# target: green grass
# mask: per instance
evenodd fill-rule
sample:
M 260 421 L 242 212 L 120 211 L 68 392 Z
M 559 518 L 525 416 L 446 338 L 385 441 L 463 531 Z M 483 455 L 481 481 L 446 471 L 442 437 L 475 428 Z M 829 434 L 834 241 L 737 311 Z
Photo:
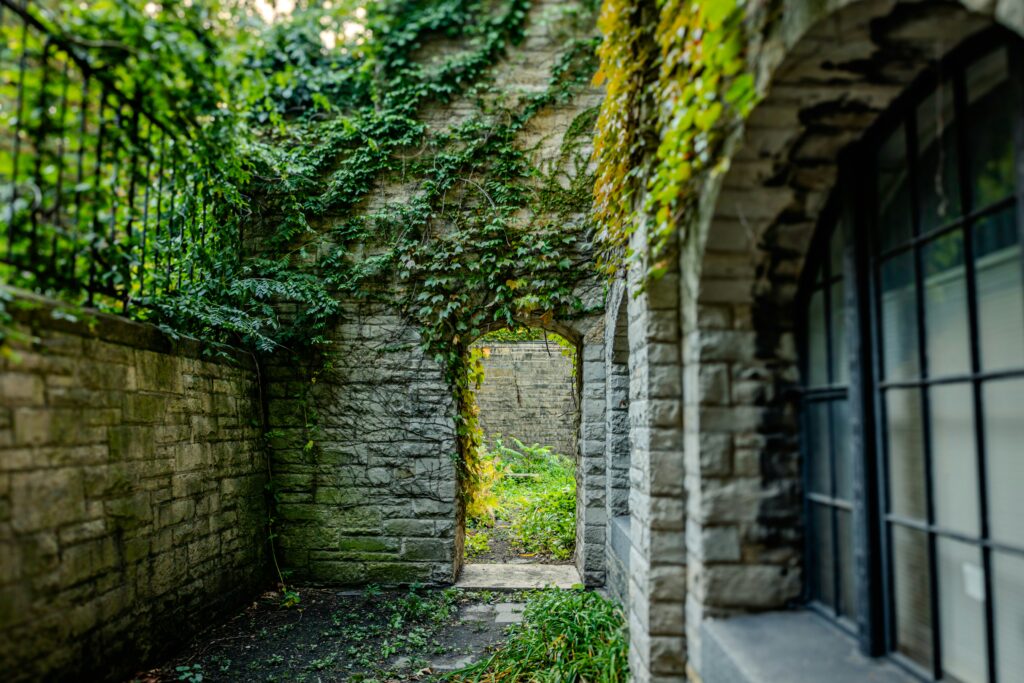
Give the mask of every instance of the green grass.
M 458 671 L 445 675 L 441 680 L 456 683 L 625 683 L 628 679 L 627 638 L 625 622 L 621 612 L 614 604 L 595 593 L 580 589 L 570 591 L 548 590 L 535 593 L 527 600 L 523 623 L 510 628 L 508 641 L 491 657 Z
M 467 530 L 465 541 L 465 553 L 468 558 L 473 558 L 490 552 L 490 537 L 486 528 L 481 527 Z
M 494 464 L 496 480 L 491 489 L 495 501 L 492 509 L 483 511 L 468 519 L 467 550 L 470 557 L 487 552 L 494 520 L 504 520 L 510 523 L 510 540 L 519 554 L 540 554 L 563 560 L 571 558 L 575 545 L 575 525 L 576 487 L 574 465 L 569 458 L 538 445 L 527 446 L 516 439 L 510 439 L 515 448 L 506 446 L 499 437 L 492 448 L 484 451 L 481 458 Z

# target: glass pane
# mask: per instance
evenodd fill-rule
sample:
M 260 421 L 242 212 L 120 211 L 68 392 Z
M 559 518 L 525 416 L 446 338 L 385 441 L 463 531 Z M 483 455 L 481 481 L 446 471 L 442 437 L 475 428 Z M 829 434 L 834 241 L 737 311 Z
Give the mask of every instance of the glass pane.
M 966 71 L 969 125 L 968 130 L 969 148 L 971 152 L 969 166 L 975 208 L 985 207 L 1014 193 L 1014 141 L 1013 123 L 1021 107 L 1016 101 L 1016 89 L 1011 86 L 1008 63 L 1008 51 L 1003 47 L 972 64 Z
M 832 539 L 832 508 L 812 503 L 812 519 L 814 578 L 814 598 L 829 607 L 835 608 L 834 582 L 835 568 Z
M 926 347 L 929 376 L 940 376 L 970 372 L 969 324 L 962 234 L 959 230 L 934 240 L 922 249 L 922 265 L 924 272 L 924 282 Z
M 847 400 L 841 399 L 831 402 L 831 410 L 834 444 L 833 450 L 836 470 L 836 497 L 849 501 L 852 497 L 853 480 L 852 463 L 853 456 L 850 449 L 849 438 L 849 428 Z
M 985 592 L 984 581 L 984 572 L 978 547 L 939 537 L 936 542 L 942 658 L 943 679 L 965 683 L 984 683 L 987 679 L 986 637 L 984 615 Z
M 912 231 L 910 194 L 908 184 L 905 131 L 902 125 L 896 129 L 879 149 L 877 160 L 878 168 L 877 179 L 879 243 L 883 252 L 906 242 L 911 237 Z
M 885 397 L 887 420 L 890 511 L 904 517 L 924 519 L 926 515 L 926 483 L 924 461 L 923 434 L 920 394 L 916 388 L 886 391 Z
M 824 290 L 817 290 L 811 295 L 808 311 L 808 331 L 807 386 L 812 387 L 828 385 L 827 364 L 827 346 Z
M 979 534 L 979 515 L 977 466 L 971 385 L 967 384 L 936 385 L 929 391 L 933 474 L 935 522 L 938 526 L 975 536 Z
M 841 599 L 840 613 L 855 620 L 857 612 L 855 585 L 855 568 L 851 513 L 844 510 L 836 509 L 837 516 L 838 546 Z
M 833 230 L 830 240 L 830 278 L 835 278 L 842 277 L 843 273 L 843 253 L 845 245 L 846 225 L 845 219 L 840 219 Z
M 896 649 L 927 668 L 931 666 L 932 650 L 931 586 L 926 538 L 925 533 L 893 525 L 892 532 L 894 601 Z
M 809 473 L 810 488 L 814 492 L 830 496 L 832 495 L 831 482 L 831 460 L 829 448 L 828 402 L 808 402 L 806 408 L 807 414 Z
M 918 165 L 918 180 L 921 229 L 922 233 L 946 224 L 962 214 L 957 166 L 957 145 L 952 83 L 945 82 L 917 107 Z
M 913 379 L 918 377 L 919 369 L 917 343 L 918 328 L 916 310 L 913 258 L 911 252 L 905 252 L 884 261 L 881 270 L 882 343 L 885 377 L 890 380 Z
M 992 552 L 993 587 L 994 595 L 993 603 L 995 627 L 997 679 L 1002 682 L 1019 680 L 1024 670 L 1024 557 L 996 552 Z
M 983 405 L 984 417 L 990 534 L 995 540 L 1024 548 L 1024 455 L 1024 419 L 1021 414 L 1024 403 L 1024 379 L 990 381 L 983 386 Z
M 833 342 L 832 367 L 833 384 L 840 385 L 847 383 L 849 361 L 846 351 L 845 326 L 844 290 L 843 281 L 839 280 L 830 287 L 831 294 L 832 342 Z
M 1024 367 L 1024 282 L 1021 271 L 1020 248 L 1018 238 L 1015 209 L 1013 208 L 982 220 L 974 227 L 973 238 L 978 306 L 981 366 L 986 370 Z

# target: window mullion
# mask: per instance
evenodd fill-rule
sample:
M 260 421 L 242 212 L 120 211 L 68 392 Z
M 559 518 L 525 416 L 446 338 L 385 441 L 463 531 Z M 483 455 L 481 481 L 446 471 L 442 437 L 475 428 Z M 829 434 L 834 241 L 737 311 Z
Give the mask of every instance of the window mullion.
M 980 332 L 978 308 L 978 296 L 974 254 L 974 220 L 970 218 L 974 209 L 970 173 L 970 146 L 968 142 L 969 121 L 967 115 L 967 100 L 964 70 L 960 68 L 953 77 L 954 97 L 954 115 L 960 123 L 957 127 L 957 141 L 959 189 L 966 219 L 963 228 L 963 254 L 967 292 L 968 320 L 970 344 L 972 407 L 974 426 L 979 511 L 979 537 L 986 540 L 989 536 L 988 504 L 987 497 L 987 476 L 982 382 L 978 375 L 982 372 L 980 353 Z M 985 595 L 984 608 L 988 683 L 996 683 L 995 646 L 991 550 L 982 542 L 979 549 L 981 554 Z
M 941 634 L 936 536 L 929 532 L 926 537 L 930 580 L 930 610 L 932 633 L 932 670 L 935 678 L 940 679 L 942 674 Z M 914 239 L 921 234 L 921 212 L 918 180 L 919 176 L 917 139 L 918 133 L 915 109 L 906 118 L 905 134 L 912 231 Z M 920 378 L 928 378 L 929 372 L 927 350 L 927 322 L 925 318 L 925 299 L 922 250 L 918 243 L 912 247 L 914 270 L 918 365 Z M 924 463 L 926 516 L 929 525 L 935 525 L 934 477 L 932 459 L 930 393 L 923 382 L 918 389 L 921 403 L 922 443 Z
M 875 201 L 873 183 L 865 182 L 873 174 L 856 171 L 847 182 L 840 183 L 849 221 L 843 248 L 845 332 L 850 358 L 847 404 L 850 423 L 848 453 L 852 458 L 852 475 L 853 481 L 851 522 L 854 541 L 855 579 L 859 640 L 862 651 L 871 657 L 885 652 L 885 605 L 882 563 L 882 492 L 877 460 L 873 384 L 878 356 L 874 349 L 871 320 L 872 294 L 869 240 L 873 229 L 872 208 Z M 854 160 L 854 168 L 869 169 L 869 160 L 860 155 Z M 855 201 L 866 196 L 868 201 Z

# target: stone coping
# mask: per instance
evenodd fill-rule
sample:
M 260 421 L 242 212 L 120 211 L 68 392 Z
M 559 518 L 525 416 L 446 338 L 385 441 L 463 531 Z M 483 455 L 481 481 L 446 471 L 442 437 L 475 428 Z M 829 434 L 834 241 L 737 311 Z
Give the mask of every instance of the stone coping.
M 227 361 L 248 369 L 255 369 L 256 362 L 251 354 L 236 347 L 220 346 L 216 348 L 217 357 L 210 355 L 211 344 L 192 337 L 184 336 L 173 337 L 152 324 L 140 322 L 92 308 L 76 306 L 24 290 L 0 284 L 0 290 L 11 295 L 13 301 L 7 303 L 5 307 L 7 312 L 15 322 L 34 331 L 43 329 L 86 337 L 138 349 L 207 361 Z M 64 311 L 64 315 L 57 315 L 57 311 Z

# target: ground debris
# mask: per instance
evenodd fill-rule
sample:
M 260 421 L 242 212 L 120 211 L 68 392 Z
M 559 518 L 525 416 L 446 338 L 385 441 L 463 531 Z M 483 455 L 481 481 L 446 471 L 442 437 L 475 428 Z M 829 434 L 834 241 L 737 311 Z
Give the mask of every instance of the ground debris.
M 275 682 L 322 683 L 348 681 L 355 683 L 399 683 L 436 680 L 439 675 L 476 662 L 504 640 L 510 594 L 416 587 L 386 592 L 373 586 L 359 590 L 300 589 L 301 603 L 288 609 L 281 606 L 281 593 L 269 591 L 225 621 L 203 632 L 178 654 L 158 668 L 136 674 L 131 683 L 163 683 L 182 681 L 189 683 L 271 683 Z M 521 600 L 522 593 L 510 599 Z

